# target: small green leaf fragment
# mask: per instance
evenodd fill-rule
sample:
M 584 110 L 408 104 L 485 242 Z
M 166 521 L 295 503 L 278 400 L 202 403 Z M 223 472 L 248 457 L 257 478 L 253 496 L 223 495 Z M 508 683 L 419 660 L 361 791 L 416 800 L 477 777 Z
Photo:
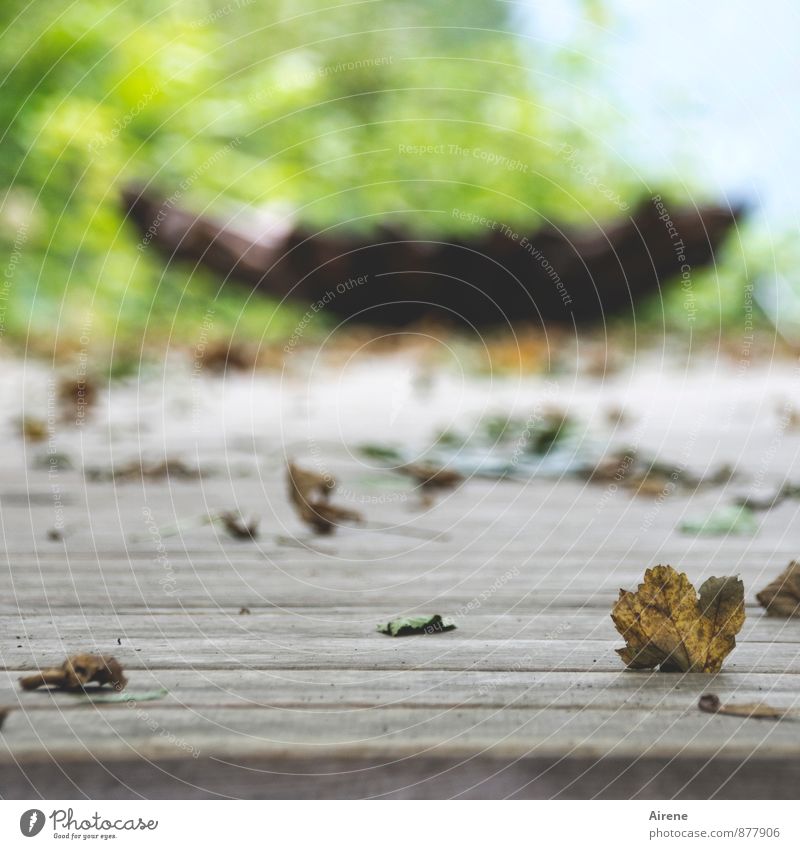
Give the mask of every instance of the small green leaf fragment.
M 445 619 L 438 613 L 431 616 L 419 616 L 401 617 L 377 626 L 378 632 L 394 637 L 399 637 L 420 634 L 435 634 L 453 630 L 457 627 L 452 621 Z
M 757 521 L 752 511 L 746 507 L 736 506 L 727 506 L 717 509 L 703 519 L 689 519 L 680 524 L 680 531 L 685 534 L 714 536 L 734 534 L 739 535 L 747 535 L 755 533 L 758 527 Z
M 379 461 L 394 463 L 402 462 L 402 455 L 399 449 L 393 446 L 374 443 L 365 443 L 358 447 L 359 452 L 367 458 Z

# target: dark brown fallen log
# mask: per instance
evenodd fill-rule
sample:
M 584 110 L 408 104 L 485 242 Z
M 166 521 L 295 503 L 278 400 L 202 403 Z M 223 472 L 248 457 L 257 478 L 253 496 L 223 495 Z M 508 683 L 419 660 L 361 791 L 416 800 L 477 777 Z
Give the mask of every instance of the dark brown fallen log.
M 614 225 L 573 232 L 548 225 L 529 234 L 515 233 L 500 222 L 475 220 L 477 234 L 471 238 L 415 239 L 384 226 L 368 240 L 348 233 L 345 225 L 318 233 L 299 227 L 281 232 L 255 231 L 231 220 L 195 214 L 138 187 L 128 187 L 123 194 L 125 210 L 142 235 L 140 250 L 158 249 L 169 262 L 190 262 L 212 269 L 228 280 L 249 286 L 267 295 L 313 304 L 336 315 L 378 324 L 403 324 L 427 317 L 486 326 L 506 321 L 589 322 L 620 314 L 633 315 L 634 307 L 673 278 L 691 294 L 693 272 L 708 263 L 742 210 L 716 206 L 670 210 L 657 196 Z M 691 311 L 691 297 L 687 297 L 687 310 Z

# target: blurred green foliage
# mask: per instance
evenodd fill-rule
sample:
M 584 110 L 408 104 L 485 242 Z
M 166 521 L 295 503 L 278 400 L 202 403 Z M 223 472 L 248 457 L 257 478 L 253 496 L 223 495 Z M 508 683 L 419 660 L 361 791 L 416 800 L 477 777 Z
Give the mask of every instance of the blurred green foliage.
M 128 180 L 144 180 L 197 211 L 236 201 L 258 206 L 282 203 L 297 208 L 300 219 L 319 228 L 341 223 L 368 231 L 381 216 L 419 232 L 454 232 L 467 226 L 453 217 L 452 209 L 470 210 L 514 226 L 532 227 L 544 220 L 572 223 L 616 216 L 642 192 L 640 176 L 613 151 L 613 109 L 591 85 L 596 70 L 578 47 L 570 52 L 521 35 L 512 4 L 485 0 L 436 2 L 371 0 L 335 5 L 329 0 L 176 0 L 80 0 L 71 4 L 4 0 L 0 15 L 0 145 L 0 234 L 15 260 L 6 284 L 2 329 L 8 337 L 34 344 L 43 337 L 70 346 L 85 327 L 123 347 L 170 339 L 191 344 L 208 309 L 214 313 L 212 336 L 278 339 L 290 333 L 299 313 L 231 288 L 199 269 L 165 265 L 151 250 L 137 250 L 138 236 L 122 215 L 118 191 Z M 595 20 L 603 4 L 586 3 L 587 20 Z

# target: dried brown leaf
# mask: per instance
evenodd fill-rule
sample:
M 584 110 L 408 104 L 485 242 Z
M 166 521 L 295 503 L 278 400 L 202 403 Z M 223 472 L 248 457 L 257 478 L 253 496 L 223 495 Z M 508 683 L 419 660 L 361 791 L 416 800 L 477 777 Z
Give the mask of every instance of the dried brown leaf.
M 193 480 L 202 477 L 203 471 L 199 468 L 190 466 L 180 459 L 168 458 L 163 460 L 150 462 L 135 460 L 117 467 L 108 469 L 86 469 L 85 474 L 88 479 L 96 481 L 112 480 L 117 483 L 125 481 L 142 480 L 156 481 L 165 479 L 172 480 Z
M 660 565 L 645 571 L 644 581 L 635 592 L 621 590 L 611 615 L 617 629 L 626 641 L 626 647 L 616 650 L 628 667 L 634 669 L 651 669 L 657 667 L 662 671 L 700 672 L 711 673 L 719 670 L 725 658 L 735 647 L 735 636 L 741 628 L 745 618 L 743 585 L 740 579 L 729 577 L 708 579 L 700 588 L 699 598 L 688 577 L 669 566 Z
M 244 518 L 239 512 L 233 511 L 224 511 L 212 517 L 212 521 L 219 522 L 231 537 L 241 540 L 252 539 L 256 539 L 258 535 L 259 518 L 255 517 L 251 518 L 247 523 Z
M 47 423 L 39 418 L 28 416 L 24 416 L 20 421 L 20 428 L 24 438 L 32 442 L 41 442 L 48 436 Z
M 736 503 L 749 509 L 755 511 L 768 511 L 778 506 L 786 500 L 797 500 L 800 496 L 800 485 L 786 481 L 778 489 L 765 495 L 752 494 L 740 497 L 736 499 Z
M 422 489 L 434 490 L 439 489 L 451 489 L 463 482 L 464 476 L 459 472 L 452 469 L 442 468 L 430 463 L 411 463 L 400 467 L 399 471 L 413 478 Z
M 792 561 L 782 573 L 755 596 L 765 609 L 768 615 L 786 617 L 800 616 L 800 562 Z
M 723 705 L 718 696 L 711 694 L 704 694 L 699 699 L 698 706 L 701 711 L 709 713 L 717 713 L 732 716 L 751 718 L 776 720 L 791 716 L 791 712 L 786 709 L 775 708 L 761 703 L 733 704 Z
M 671 495 L 676 492 L 690 492 L 702 488 L 721 485 L 729 481 L 734 471 L 728 466 L 722 466 L 707 476 L 697 476 L 692 474 L 681 464 L 669 465 L 651 458 L 641 456 L 634 448 L 617 451 L 605 456 L 592 468 L 585 471 L 588 479 L 594 483 L 607 483 L 630 491 L 639 496 L 658 497 Z
M 358 523 L 362 521 L 362 513 L 323 502 L 315 506 L 311 506 L 308 522 L 318 533 L 325 534 L 332 533 L 336 526 L 347 522 Z
M 336 485 L 335 480 L 330 476 L 302 469 L 290 461 L 287 466 L 287 480 L 289 495 L 291 501 L 301 519 L 315 531 L 320 534 L 331 534 L 336 526 L 345 522 L 360 522 L 364 519 L 359 512 L 329 504 L 329 497 Z
M 66 418 L 73 418 L 79 421 L 85 418 L 90 408 L 96 403 L 98 392 L 94 382 L 85 375 L 80 374 L 74 377 L 65 377 L 60 380 L 58 386 L 58 398 L 62 414 Z
M 69 690 L 83 689 L 88 683 L 95 683 L 99 686 L 109 685 L 119 692 L 125 688 L 127 680 L 118 661 L 114 657 L 91 654 L 77 654 L 65 660 L 60 667 L 42 669 L 33 674 L 20 679 L 20 684 L 23 689 L 30 690 L 43 686 Z

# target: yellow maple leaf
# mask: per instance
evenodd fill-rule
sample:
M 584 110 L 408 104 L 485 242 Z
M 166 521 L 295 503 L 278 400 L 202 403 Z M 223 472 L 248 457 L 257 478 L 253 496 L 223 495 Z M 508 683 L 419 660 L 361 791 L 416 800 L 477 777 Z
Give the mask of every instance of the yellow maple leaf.
M 735 647 L 735 637 L 745 620 L 743 583 L 736 577 L 710 578 L 700 587 L 699 597 L 686 575 L 668 566 L 660 565 L 645 571 L 644 581 L 635 592 L 622 590 L 611 614 L 615 626 L 626 642 L 626 647 L 616 650 L 630 669 L 651 669 L 657 667 L 662 671 L 700 672 L 711 673 L 720 669 L 725 658 Z

